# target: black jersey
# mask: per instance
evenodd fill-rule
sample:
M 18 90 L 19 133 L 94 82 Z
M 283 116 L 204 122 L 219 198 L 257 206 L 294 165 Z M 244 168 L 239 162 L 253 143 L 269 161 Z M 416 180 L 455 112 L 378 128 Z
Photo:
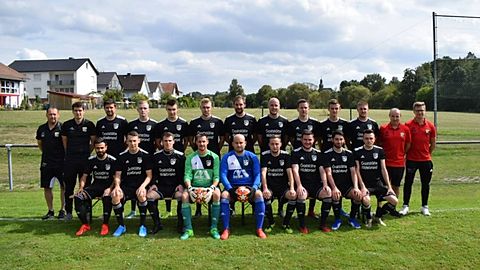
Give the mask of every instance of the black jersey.
M 220 150 L 222 146 L 219 146 L 219 137 L 224 135 L 225 130 L 223 121 L 219 118 L 215 116 L 211 116 L 208 120 L 204 120 L 203 118 L 199 117 L 194 119 L 190 122 L 189 127 L 190 133 L 189 131 L 190 136 L 194 136 L 199 133 L 203 133 L 207 135 L 209 141 L 208 145 L 208 149 L 213 152 L 220 156 Z M 192 147 L 195 152 L 197 149 L 195 143 Z
M 88 175 L 92 174 L 93 181 L 92 186 L 99 186 L 105 189 L 112 185 L 113 180 L 114 170 L 116 159 L 113 155 L 108 155 L 104 160 L 100 160 L 97 156 L 91 156 L 89 157 L 87 165 L 84 170 L 83 173 Z
M 317 138 L 318 136 L 317 131 L 318 133 L 319 128 L 319 124 L 318 120 L 315 119 L 310 117 L 306 122 L 302 121 L 298 118 L 289 122 L 289 130 L 288 134 L 289 138 L 293 138 L 293 149 L 297 148 L 302 147 L 302 134 L 304 130 L 308 130 L 314 133 L 314 137 Z M 289 140 L 292 141 L 292 139 Z
M 65 122 L 62 127 L 61 135 L 67 137 L 67 141 L 65 159 L 68 160 L 87 160 L 90 155 L 90 146 L 91 136 L 96 136 L 95 127 L 94 123 L 87 119 L 83 119 L 80 124 L 76 124 L 75 119 L 72 119 Z
M 340 130 L 344 132 L 345 133 L 347 129 L 348 125 L 348 121 L 344 120 L 346 119 L 339 118 L 339 120 L 335 122 L 333 122 L 328 118 L 321 122 L 320 121 L 319 129 L 317 133 L 318 135 L 321 139 L 321 151 L 324 152 L 333 147 L 332 134 L 333 131 Z M 345 140 L 347 140 L 347 135 L 349 134 L 344 134 Z
M 246 145 L 245 149 L 249 151 L 254 152 L 254 135 L 257 122 L 254 116 L 247 113 L 242 117 L 239 117 L 235 114 L 228 116 L 225 120 L 224 124 L 226 136 L 228 136 L 229 146 L 229 151 L 233 150 L 232 141 L 233 143 L 233 137 L 237 134 L 242 134 L 246 139 Z
M 322 155 L 322 166 L 325 168 L 331 168 L 332 176 L 336 185 L 339 186 L 352 185 L 352 181 L 350 169 L 355 167 L 355 160 L 352 152 L 346 149 L 342 149 L 340 153 L 335 152 L 332 147 Z
M 385 157 L 383 148 L 374 145 L 371 150 L 366 150 L 363 146 L 355 149 L 354 156 L 355 156 L 355 160 L 359 162 L 360 168 L 360 173 L 363 181 L 367 188 L 375 185 L 378 181 L 382 181 L 383 178 L 381 170 L 381 160 L 386 158 Z
M 121 181 L 122 185 L 134 188 L 138 188 L 145 181 L 146 175 L 146 170 L 152 170 L 152 166 L 151 155 L 147 152 L 141 149 L 137 153 L 133 154 L 127 150 L 121 153 L 117 159 L 115 171 L 121 171 Z
M 315 184 L 321 183 L 320 173 L 321 157 L 321 152 L 313 147 L 311 151 L 305 151 L 302 147 L 292 150 L 291 161 L 292 165 L 297 164 L 299 168 L 299 174 L 302 185 L 306 185 Z
M 363 141 L 363 135 L 365 130 L 368 129 L 373 130 L 376 137 L 378 138 L 379 136 L 379 127 L 376 121 L 372 119 L 368 118 L 366 121 L 362 121 L 357 118 L 357 119 L 351 121 L 348 126 L 347 131 L 347 136 L 350 140 L 351 141 L 351 145 L 350 149 L 354 149 L 363 146 L 364 142 Z
M 189 126 L 186 120 L 180 117 L 178 117 L 176 121 L 172 121 L 167 118 L 160 122 L 155 126 L 155 138 L 161 140 L 164 133 L 169 132 L 173 134 L 175 143 L 173 148 L 179 151 L 184 152 L 185 149 L 184 140 L 185 137 L 189 136 Z
M 45 168 L 54 167 L 59 167 L 63 166 L 65 151 L 63 145 L 61 135 L 61 131 L 62 125 L 59 121 L 52 129 L 50 129 L 48 123 L 39 126 L 36 133 L 36 139 L 42 141 L 42 151 L 41 166 Z
M 131 131 L 136 131 L 139 135 L 140 142 L 138 146 L 152 155 L 155 151 L 155 142 L 154 129 L 157 123 L 154 119 L 150 119 L 144 122 L 138 119 L 136 119 L 128 123 L 127 133 Z
M 291 158 L 287 151 L 281 150 L 278 156 L 273 156 L 270 150 L 268 150 L 261 153 L 260 164 L 261 168 L 267 168 L 266 178 L 268 187 L 271 189 L 275 189 L 277 187 L 288 187 L 289 181 L 287 171 L 288 168 L 291 168 Z
M 124 151 L 126 149 L 125 140 L 128 124 L 125 118 L 117 115 L 113 120 L 109 120 L 105 117 L 98 119 L 96 125 L 96 133 L 97 137 L 102 137 L 107 144 L 107 153 L 115 157 L 118 157 L 119 153 Z
M 268 145 L 269 141 L 269 138 L 275 136 L 275 135 L 280 136 L 282 141 L 282 145 L 281 150 L 285 150 L 288 142 L 284 140 L 288 132 L 288 128 L 289 124 L 288 119 L 280 115 L 276 119 L 272 118 L 268 115 L 267 115 L 259 119 L 256 130 L 258 135 L 260 135 L 262 139 L 262 143 L 260 146 L 261 152 L 267 151 L 269 149 Z
M 154 183 L 158 186 L 165 186 L 169 187 L 173 186 L 182 185 L 184 181 L 183 181 L 185 166 L 185 156 L 182 152 L 175 150 L 169 154 L 162 149 L 154 154 L 152 163 L 153 169 L 153 175 Z

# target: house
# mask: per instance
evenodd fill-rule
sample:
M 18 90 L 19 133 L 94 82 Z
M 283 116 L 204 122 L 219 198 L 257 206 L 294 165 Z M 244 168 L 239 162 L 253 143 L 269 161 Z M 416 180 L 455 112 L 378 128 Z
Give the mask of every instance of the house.
M 11 68 L 7 66 L 0 62 L 0 107 L 4 107 L 16 108 L 20 107 L 24 97 L 24 85 L 25 79 L 24 75 Z
M 169 82 L 167 83 L 161 83 L 162 88 L 164 93 L 169 93 L 174 97 L 176 98 L 180 96 L 181 95 L 181 91 L 179 91 L 177 83 L 173 82 Z
M 16 60 L 8 66 L 24 74 L 27 79 L 25 83 L 26 93 L 31 100 L 38 96 L 43 100 L 48 100 L 48 91 L 66 93 L 72 93 L 81 95 L 85 95 L 92 92 L 97 92 L 97 77 L 99 73 L 89 58 L 70 58 L 66 59 L 32 60 Z
M 103 94 L 107 90 L 112 90 L 110 89 L 118 90 L 122 90 L 122 86 L 116 72 L 100 72 L 98 76 L 97 77 L 97 92 Z
M 160 82 L 149 82 L 149 88 L 150 92 L 149 99 L 159 101 L 161 98 L 161 96 L 163 93 L 162 87 Z
M 81 102 L 85 104 L 86 108 L 90 109 L 96 107 L 97 98 L 93 96 L 89 95 L 82 95 L 71 93 L 67 93 L 51 91 L 48 91 L 49 96 L 48 101 L 50 105 L 57 108 L 61 110 L 72 110 L 72 104 L 76 102 Z
M 125 75 L 118 75 L 119 81 L 123 88 L 124 98 L 129 99 L 135 94 L 138 93 L 142 94 L 148 97 L 150 92 L 148 83 L 147 78 L 145 74 L 134 74 L 128 73 Z

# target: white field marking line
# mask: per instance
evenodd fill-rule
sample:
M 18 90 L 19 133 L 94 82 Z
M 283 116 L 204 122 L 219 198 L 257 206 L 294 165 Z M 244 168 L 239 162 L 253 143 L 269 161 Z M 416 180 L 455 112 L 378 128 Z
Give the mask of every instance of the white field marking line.
M 56 221 L 69 222 L 64 220 L 60 220 L 56 218 L 52 219 L 43 220 L 40 218 L 16 218 L 4 217 L 0 217 L 0 221 L 18 221 L 22 222 L 35 221 L 46 221 L 44 222 L 52 221 Z M 480 211 L 480 208 L 452 208 L 448 209 L 441 209 L 431 210 L 429 211 L 435 213 L 452 212 L 461 212 L 476 211 Z M 411 211 L 408 213 L 418 213 L 415 211 Z M 420 211 L 417 212 L 420 213 Z

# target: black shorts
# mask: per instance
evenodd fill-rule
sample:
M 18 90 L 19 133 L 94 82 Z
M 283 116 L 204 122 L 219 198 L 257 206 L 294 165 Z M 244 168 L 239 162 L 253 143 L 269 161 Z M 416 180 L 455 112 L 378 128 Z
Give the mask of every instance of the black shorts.
M 103 197 L 104 191 L 110 186 L 97 185 L 93 184 L 95 185 L 91 185 L 85 188 L 84 190 L 88 195 L 91 198 L 89 199 L 93 199 Z
M 237 200 L 237 196 L 236 191 L 239 187 L 240 186 L 235 186 L 230 190 L 228 191 L 230 195 L 231 201 L 236 202 Z M 248 202 L 253 205 L 255 201 L 255 193 L 251 191 L 248 198 Z M 249 186 L 246 187 L 251 189 L 251 187 L 247 187 Z
M 126 185 L 122 185 L 120 186 L 123 192 L 124 196 L 123 201 L 134 200 L 138 199 L 137 198 L 136 192 L 138 188 L 139 187 L 135 187 Z
M 170 198 L 175 198 L 175 194 L 177 190 L 176 191 L 176 186 L 158 186 L 157 184 L 157 189 L 156 191 L 160 197 L 160 201 L 161 199 Z
M 323 187 L 322 183 L 312 183 L 304 184 L 302 183 L 303 186 L 307 192 L 309 198 L 313 198 L 317 199 Z
M 411 175 L 416 173 L 417 170 L 421 171 L 420 172 L 420 176 L 421 178 L 426 176 L 431 178 L 431 177 L 433 170 L 433 162 L 431 161 L 415 161 L 407 160 L 406 162 L 406 166 L 407 174 Z
M 41 177 L 40 180 L 40 187 L 43 188 L 53 188 L 55 180 L 56 179 L 62 187 L 63 185 L 64 187 L 63 169 L 60 167 L 54 168 L 50 168 L 42 167 L 40 170 Z
M 347 194 L 352 190 L 353 186 L 353 185 L 350 180 L 350 182 L 348 182 L 344 181 L 340 183 L 335 182 L 336 187 L 340 190 L 342 197 L 343 197 L 347 198 Z
M 381 181 L 377 181 L 375 184 L 369 185 L 366 186 L 370 194 L 371 195 L 375 195 L 377 198 L 377 200 L 384 200 L 384 197 L 388 195 L 388 189 Z
M 285 195 L 289 190 L 288 188 L 280 187 L 272 187 L 268 189 L 272 195 L 271 200 L 272 202 L 274 199 L 278 199 L 279 202 L 283 202 L 288 201 L 288 200 Z
M 387 166 L 386 168 L 392 185 L 398 187 L 401 185 L 401 180 L 402 180 L 405 169 L 405 167 L 389 167 Z

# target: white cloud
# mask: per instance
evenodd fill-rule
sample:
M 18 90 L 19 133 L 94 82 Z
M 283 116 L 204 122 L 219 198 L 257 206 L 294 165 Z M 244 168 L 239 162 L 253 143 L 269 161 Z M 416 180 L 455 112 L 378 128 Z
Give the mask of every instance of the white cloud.
M 35 49 L 24 48 L 21 50 L 16 52 L 16 55 L 18 59 L 25 60 L 41 60 L 48 59 L 47 55 L 43 52 L 39 50 Z

